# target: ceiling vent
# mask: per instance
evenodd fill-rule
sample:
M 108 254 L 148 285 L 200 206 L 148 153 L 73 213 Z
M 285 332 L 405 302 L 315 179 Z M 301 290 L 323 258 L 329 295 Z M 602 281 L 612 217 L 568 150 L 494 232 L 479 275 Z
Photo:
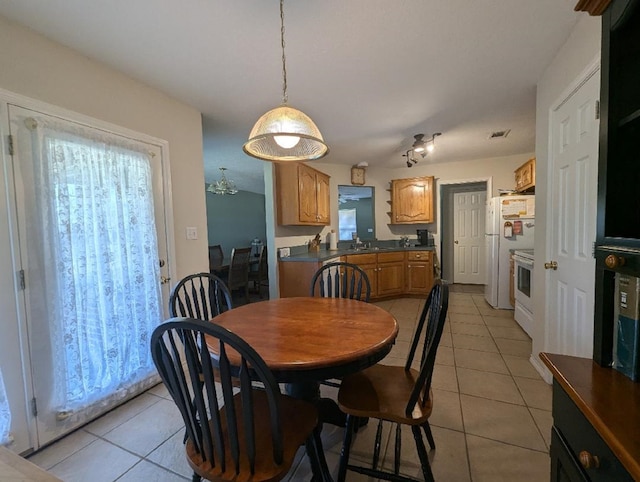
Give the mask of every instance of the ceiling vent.
M 505 130 L 497 131 L 492 132 L 489 136 L 488 139 L 506 138 L 510 132 L 510 128 Z

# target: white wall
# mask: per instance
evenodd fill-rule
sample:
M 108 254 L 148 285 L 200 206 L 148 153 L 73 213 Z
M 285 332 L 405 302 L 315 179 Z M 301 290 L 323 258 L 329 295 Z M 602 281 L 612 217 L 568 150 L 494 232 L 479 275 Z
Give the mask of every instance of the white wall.
M 177 273 L 178 277 L 207 268 L 207 225 L 204 190 L 192 188 L 204 185 L 201 115 L 197 110 L 114 70 L 0 17 L 0 84 L 0 88 L 169 141 L 170 155 Z M 199 239 L 195 241 L 186 241 L 185 226 L 198 227 Z
M 584 14 L 575 27 L 565 45 L 561 48 L 552 62 L 545 71 L 537 85 L 536 128 L 536 221 L 535 244 L 535 265 L 541 268 L 548 259 L 547 252 L 549 248 L 546 229 L 547 221 L 552 215 L 548 210 L 547 200 L 549 197 L 548 186 L 549 130 L 551 109 L 559 103 L 569 87 L 592 63 L 600 57 L 601 25 L 601 18 Z M 536 309 L 533 332 L 532 362 L 550 379 L 546 371 L 539 362 L 538 354 L 546 349 L 546 334 L 551 328 L 544 325 L 546 301 L 546 289 L 536 289 L 534 293 L 534 305 Z M 547 275 L 546 270 L 538 268 L 534 270 L 534 285 L 545 288 Z

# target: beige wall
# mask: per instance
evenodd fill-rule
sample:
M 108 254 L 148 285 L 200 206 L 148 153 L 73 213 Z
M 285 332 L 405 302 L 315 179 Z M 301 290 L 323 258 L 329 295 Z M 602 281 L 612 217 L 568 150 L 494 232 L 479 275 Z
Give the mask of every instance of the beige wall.
M 541 267 L 548 258 L 547 219 L 551 220 L 553 213 L 549 213 L 548 200 L 550 196 L 548 189 L 549 127 L 551 110 L 567 97 L 572 87 L 576 87 L 575 82 L 581 78 L 591 64 L 600 59 L 601 23 L 600 17 L 593 17 L 583 14 L 566 43 L 560 50 L 537 84 L 536 131 L 536 221 L 535 244 L 535 265 Z M 545 270 L 537 268 L 534 272 L 534 284 L 536 288 L 534 293 L 535 319 L 533 333 L 532 361 L 550 382 L 550 376 L 538 359 L 538 354 L 545 350 L 547 333 L 554 331 L 545 325 L 546 289 L 546 280 L 547 274 Z
M 175 278 L 207 268 L 207 226 L 204 191 L 193 187 L 204 185 L 201 116 L 197 110 L 168 96 L 153 88 L 132 79 L 118 72 L 0 17 L 0 85 L 2 89 L 48 103 L 168 141 L 170 157 L 177 272 Z M 185 239 L 185 226 L 198 227 L 199 239 L 191 242 Z
M 436 164 L 430 164 L 428 160 L 423 160 L 410 169 L 403 167 L 392 169 L 369 167 L 366 172 L 366 185 L 375 187 L 375 208 L 376 238 L 381 240 L 398 239 L 403 235 L 415 236 L 416 228 L 425 226 L 408 225 L 402 226 L 398 225 L 392 226 L 388 224 L 390 219 L 388 215 L 390 195 L 388 191 L 390 180 L 412 177 L 432 176 L 436 178 L 436 191 L 440 182 L 475 181 L 479 179 L 492 178 L 493 195 L 497 195 L 499 189 L 512 189 L 515 185 L 514 170 L 532 157 L 534 153 L 524 153 L 519 155 Z M 331 176 L 331 226 L 321 227 L 275 226 L 276 247 L 295 246 L 302 245 L 319 233 L 324 242 L 331 229 L 337 229 L 338 203 L 338 185 L 350 185 L 350 166 L 326 163 L 316 161 L 307 164 Z M 435 223 L 427 228 L 437 233 L 437 227 Z

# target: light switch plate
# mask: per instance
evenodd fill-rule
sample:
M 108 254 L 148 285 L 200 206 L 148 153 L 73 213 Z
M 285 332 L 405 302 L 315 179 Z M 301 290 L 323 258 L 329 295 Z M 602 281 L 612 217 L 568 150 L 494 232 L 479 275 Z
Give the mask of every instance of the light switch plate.
M 198 238 L 197 227 L 187 227 L 186 230 L 186 239 L 189 240 L 197 240 Z

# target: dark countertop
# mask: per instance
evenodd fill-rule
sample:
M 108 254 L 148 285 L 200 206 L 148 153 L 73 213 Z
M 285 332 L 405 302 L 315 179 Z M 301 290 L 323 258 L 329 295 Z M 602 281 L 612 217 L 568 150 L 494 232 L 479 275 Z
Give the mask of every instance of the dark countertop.
M 297 253 L 285 258 L 279 258 L 280 261 L 287 262 L 323 262 L 337 257 L 349 255 L 365 254 L 389 252 L 400 251 L 435 251 L 435 246 L 414 246 L 412 247 L 402 248 L 398 247 L 368 248 L 360 248 L 359 250 L 351 249 L 340 249 L 333 251 L 322 249 L 316 252 Z

